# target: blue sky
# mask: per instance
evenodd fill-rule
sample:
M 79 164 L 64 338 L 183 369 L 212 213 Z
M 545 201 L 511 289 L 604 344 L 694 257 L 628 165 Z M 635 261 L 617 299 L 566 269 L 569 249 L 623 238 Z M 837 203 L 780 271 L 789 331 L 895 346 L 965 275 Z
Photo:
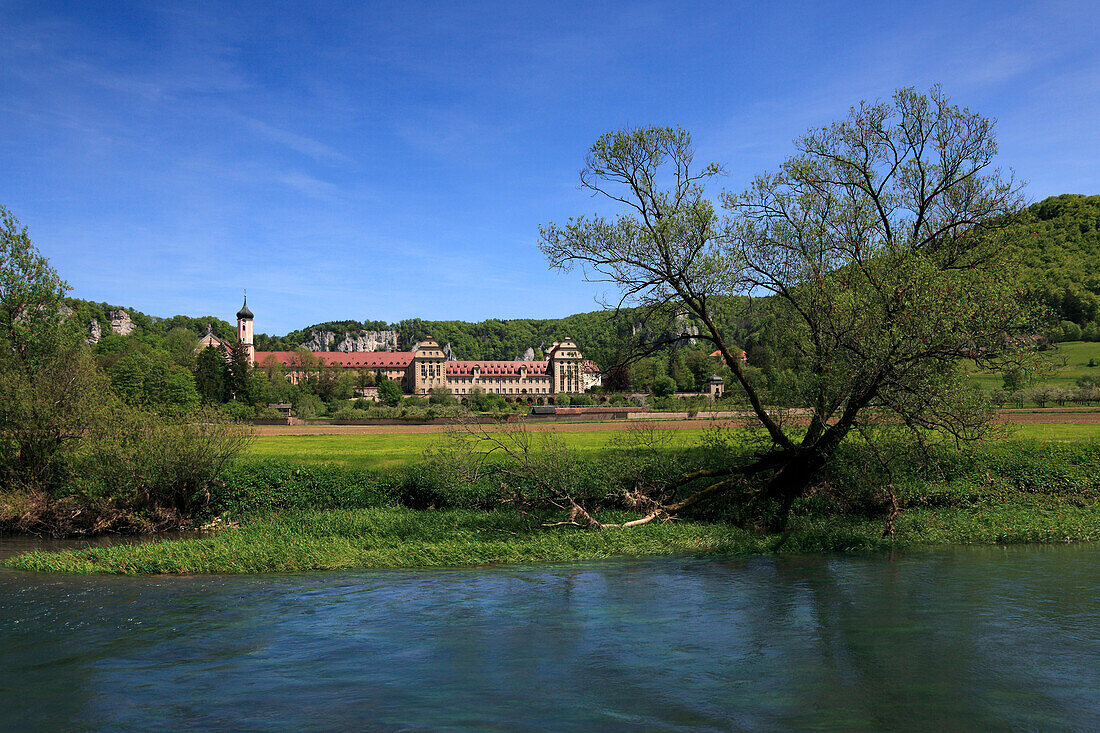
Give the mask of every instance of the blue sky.
M 538 224 L 605 208 L 576 188 L 585 150 L 601 133 L 627 125 L 678 124 L 693 132 L 699 161 L 717 160 L 729 170 L 718 188 L 736 189 L 791 154 L 791 140 L 809 127 L 834 121 L 860 100 L 887 96 L 898 86 L 942 84 L 955 101 L 997 118 L 1002 163 L 1027 181 L 1030 200 L 1060 193 L 1100 193 L 1100 60 L 1093 3 L 841 3 L 837 2 L 609 3 L 395 3 L 15 2 L 0 2 L 0 201 L 20 219 L 78 297 L 130 306 L 154 315 L 218 315 L 231 320 L 246 287 L 258 332 L 281 333 L 325 320 L 553 317 L 596 308 L 597 287 L 549 270 L 537 248 Z

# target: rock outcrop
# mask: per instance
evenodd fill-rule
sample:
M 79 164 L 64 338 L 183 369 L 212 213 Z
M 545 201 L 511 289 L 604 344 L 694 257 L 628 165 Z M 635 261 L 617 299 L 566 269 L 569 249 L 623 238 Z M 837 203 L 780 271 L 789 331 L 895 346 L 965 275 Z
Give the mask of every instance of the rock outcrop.
M 636 323 L 631 325 L 632 336 L 642 335 L 643 339 L 648 341 L 665 340 L 673 343 L 695 345 L 700 331 L 698 326 L 692 322 L 688 312 L 682 311 L 675 314 L 668 322 L 666 327 L 660 329 L 659 324 L 651 323 L 644 325 Z
M 99 321 L 93 318 L 89 321 L 88 331 L 89 335 L 86 339 L 87 343 L 92 344 L 97 344 L 102 335 L 101 328 Z
M 109 312 L 111 331 L 118 335 L 125 336 L 129 335 L 134 331 L 136 327 L 127 311 L 121 308 Z
M 363 331 L 340 334 L 340 339 L 335 331 L 310 331 L 310 338 L 301 344 L 303 348 L 313 351 L 355 352 L 364 351 L 387 351 L 397 349 L 398 333 L 394 331 Z

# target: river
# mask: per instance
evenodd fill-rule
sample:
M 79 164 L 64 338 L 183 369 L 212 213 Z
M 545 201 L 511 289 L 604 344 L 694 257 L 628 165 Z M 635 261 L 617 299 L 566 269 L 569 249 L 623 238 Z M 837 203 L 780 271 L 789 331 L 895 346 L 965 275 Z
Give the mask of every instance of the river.
M 0 570 L 0 729 L 177 730 L 181 728 L 285 729 L 672 730 L 1100 730 L 1100 544 L 1068 546 L 954 548 L 892 556 L 818 556 L 614 561 L 553 566 L 414 571 L 370 571 L 287 575 L 125 578 L 42 576 Z

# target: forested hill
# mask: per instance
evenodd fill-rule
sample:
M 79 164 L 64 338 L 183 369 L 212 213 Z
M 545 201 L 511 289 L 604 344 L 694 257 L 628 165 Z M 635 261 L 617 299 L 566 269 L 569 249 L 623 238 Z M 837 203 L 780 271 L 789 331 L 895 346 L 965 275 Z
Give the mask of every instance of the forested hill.
M 323 323 L 279 337 L 257 334 L 256 343 L 257 350 L 275 350 L 292 349 L 320 333 L 332 334 L 335 343 L 360 332 L 374 330 L 394 330 L 399 333 L 398 350 L 409 350 L 416 343 L 429 337 L 435 338 L 441 345 L 450 344 L 452 353 L 459 359 L 480 359 L 509 360 L 521 357 L 530 348 L 534 359 L 541 358 L 552 343 L 570 337 L 577 340 L 586 354 L 601 359 L 614 348 L 616 329 L 608 312 L 597 311 L 577 314 L 557 319 L 517 319 L 505 320 L 491 319 L 475 323 L 460 321 L 432 321 L 415 318 L 392 324 L 346 321 Z
M 1100 336 L 1096 331 L 1096 324 L 1100 319 L 1100 197 L 1067 194 L 1048 198 L 1029 207 L 1021 223 L 1016 226 L 1015 246 L 1022 266 L 1021 278 L 1034 298 L 1050 307 L 1059 321 L 1069 322 L 1088 330 L 1091 323 L 1092 341 Z
M 602 311 L 580 313 L 557 319 L 491 319 L 479 322 L 409 319 L 391 324 L 379 321 L 333 321 L 290 332 L 284 336 L 256 335 L 256 348 L 261 351 L 294 349 L 321 333 L 332 334 L 332 344 L 364 331 L 398 331 L 398 349 L 407 350 L 430 335 L 450 348 L 458 359 L 515 359 L 531 349 L 533 358 L 541 358 L 549 345 L 566 337 L 575 338 L 586 355 L 602 364 L 613 362 L 617 346 L 641 329 L 645 337 L 666 337 L 693 329 L 690 323 L 641 324 L 639 315 L 626 308 L 615 321 L 610 313 Z M 1100 340 L 1100 196 L 1066 195 L 1051 197 L 1028 208 L 1015 228 L 1013 240 L 1021 265 L 1020 277 L 1032 298 L 1049 306 L 1055 317 L 1055 340 Z M 144 332 L 164 334 L 181 327 L 201 335 L 210 323 L 220 337 L 232 339 L 235 329 L 231 322 L 214 317 L 194 318 L 179 315 L 162 320 L 126 308 L 139 336 Z M 752 313 L 752 309 L 734 308 L 721 321 L 730 340 L 752 351 L 754 345 L 767 345 L 769 327 L 766 307 Z M 109 334 L 115 306 L 73 299 L 67 302 L 83 322 L 96 321 L 104 334 Z

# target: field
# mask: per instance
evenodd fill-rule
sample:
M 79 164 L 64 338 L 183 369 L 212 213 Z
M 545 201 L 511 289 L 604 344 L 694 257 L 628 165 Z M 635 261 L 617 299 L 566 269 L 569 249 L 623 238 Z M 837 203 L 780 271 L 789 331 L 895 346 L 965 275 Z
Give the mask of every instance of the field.
M 1100 366 L 1087 366 L 1090 359 L 1100 365 L 1100 342 L 1066 342 L 1057 344 L 1054 349 L 1042 353 L 1051 371 L 1037 381 L 1041 384 L 1070 388 L 1075 386 L 1076 380 L 1084 376 L 1093 376 L 1100 377 Z M 1001 374 L 979 371 L 974 371 L 970 377 L 986 392 L 1003 388 L 1003 378 Z
M 364 469 L 399 466 L 416 459 L 427 449 L 446 441 L 446 436 L 438 433 L 400 434 L 371 434 L 256 436 L 247 456 L 257 458 L 276 458 L 304 464 L 329 463 Z M 1083 424 L 1033 424 L 1015 425 L 1007 427 L 1009 439 L 1034 439 L 1060 441 L 1100 439 L 1100 423 Z M 557 433 L 557 438 L 565 445 L 582 453 L 599 453 L 616 437 L 616 433 L 607 431 L 578 431 Z M 701 444 L 706 427 L 701 426 L 670 431 L 671 447 L 689 447 Z M 1016 413 L 1026 418 L 1029 413 Z
M 572 560 L 669 554 L 735 554 L 887 550 L 953 543 L 995 543 L 1095 541 L 1100 538 L 1099 466 L 1100 422 L 1007 425 L 1000 436 L 973 451 L 946 450 L 933 470 L 899 463 L 896 486 L 903 508 L 893 540 L 883 538 L 883 520 L 872 507 L 840 509 L 825 495 L 805 498 L 786 532 L 775 534 L 696 517 L 626 529 L 583 530 L 552 525 L 566 515 L 542 517 L 502 505 L 496 486 L 442 480 L 417 461 L 424 451 L 449 438 L 440 433 L 257 436 L 250 449 L 250 458 L 279 458 L 282 462 L 240 464 L 222 487 L 223 516 L 238 520 L 210 536 L 58 553 L 34 552 L 6 561 L 8 567 L 46 572 L 133 574 L 250 573 L 385 567 L 465 566 L 498 563 L 567 562 Z M 609 450 L 624 433 L 573 427 L 556 438 L 589 458 L 590 466 L 614 466 Z M 705 426 L 685 421 L 687 427 L 667 432 L 673 447 L 688 448 L 704 446 Z M 859 484 L 863 459 L 858 444 L 836 467 L 839 482 Z M 1070 420 L 1100 416 L 1100 412 L 1043 410 L 1002 415 L 1026 419 L 1035 414 Z M 613 508 L 596 509 L 601 522 L 618 522 L 638 516 Z M 594 475 L 600 496 L 615 469 Z

